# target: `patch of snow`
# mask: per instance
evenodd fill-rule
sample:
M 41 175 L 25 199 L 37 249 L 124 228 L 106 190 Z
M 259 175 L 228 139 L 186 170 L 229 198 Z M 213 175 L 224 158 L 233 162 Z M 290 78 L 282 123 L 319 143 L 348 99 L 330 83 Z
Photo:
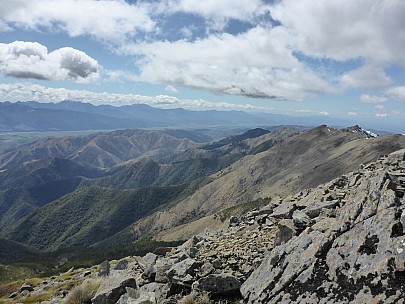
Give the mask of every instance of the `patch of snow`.
M 368 135 L 373 138 L 378 137 L 378 135 L 368 130 L 362 128 L 362 131 Z

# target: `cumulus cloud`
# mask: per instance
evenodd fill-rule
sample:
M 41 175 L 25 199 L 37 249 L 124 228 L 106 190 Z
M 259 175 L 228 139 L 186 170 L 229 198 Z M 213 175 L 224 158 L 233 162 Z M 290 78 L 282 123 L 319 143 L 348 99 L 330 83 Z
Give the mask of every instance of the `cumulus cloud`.
M 258 25 L 239 35 L 222 34 L 210 35 L 204 38 L 192 41 L 161 41 L 123 46 L 122 51 L 127 54 L 142 55 L 144 59 L 137 62 L 141 70 L 141 78 L 148 81 L 177 84 L 209 90 L 220 94 L 241 95 L 253 97 L 300 100 L 314 93 L 332 92 L 354 88 L 383 88 L 391 84 L 391 80 L 383 68 L 398 63 L 405 63 L 405 53 L 400 51 L 405 43 L 405 37 L 401 34 L 404 27 L 405 3 L 399 0 L 324 1 L 312 0 L 285 0 L 266 5 L 261 1 L 220 1 L 208 1 L 180 0 L 169 2 L 174 5 L 172 9 L 201 15 L 206 18 L 232 18 L 249 21 L 268 12 L 279 24 Z M 329 75 L 306 64 L 297 54 L 344 63 L 350 60 L 359 60 L 364 63 L 361 67 L 346 71 L 337 77 L 337 87 L 335 76 Z M 227 6 L 224 10 L 218 9 L 222 5 Z
M 65 80 L 77 82 L 88 82 L 97 80 L 99 77 L 99 66 L 97 61 L 81 51 L 69 47 L 61 48 L 51 52 L 48 52 L 47 48 L 39 43 L 31 42 L 17 41 L 7 44 L 0 43 L 0 70 L 4 75 L 19 78 L 27 78 L 43 80 Z
M 73 37 L 89 36 L 105 43 L 112 49 L 121 53 L 134 56 L 139 75 L 133 75 L 120 71 L 112 71 L 106 74 L 114 81 L 146 81 L 162 83 L 173 86 L 180 85 L 208 90 L 218 94 L 241 95 L 251 97 L 299 100 L 316 93 L 333 92 L 355 88 L 384 89 L 393 82 L 385 71 L 387 67 L 405 64 L 405 36 L 403 32 L 405 25 L 405 0 L 342 0 L 338 1 L 294 0 L 267 1 L 261 0 L 161 0 L 157 1 L 91 0 L 28 0 L 0 1 L 0 31 L 18 29 L 62 31 Z M 159 28 L 160 21 L 179 12 L 201 17 L 208 26 L 216 30 L 214 35 L 209 30 L 199 37 L 194 36 L 200 29 L 194 28 L 190 18 L 179 31 L 188 40 L 173 40 L 172 33 L 164 27 Z M 48 79 L 53 77 L 42 72 L 42 65 L 46 65 L 38 54 L 27 55 L 38 69 L 10 69 L 9 73 L 3 67 L 3 73 L 24 78 Z M 77 60 L 73 58 L 60 60 L 60 67 L 76 71 L 68 77 L 77 81 L 90 78 L 85 77 L 81 66 L 74 67 Z M 231 19 L 247 23 L 237 34 L 226 33 L 227 25 Z M 405 101 L 405 97 L 398 87 L 387 91 L 385 96 Z M 323 61 L 339 68 L 331 72 L 321 67 Z M 355 69 L 351 69 L 350 61 L 363 64 Z M 321 62 L 318 66 L 312 62 Z M 307 65 L 306 58 L 310 59 Z
M 111 0 L 101 0 L 97 1 L 89 0 L 38 0 L 32 1 L 18 0 L 8 1 L 0 1 L 1 6 L 0 11 L 0 29 L 11 29 L 15 27 L 38 30 L 38 29 L 47 28 L 53 31 L 62 31 L 73 37 L 84 35 L 89 35 L 99 40 L 118 43 L 135 36 L 140 32 L 149 32 L 155 30 L 155 23 L 150 17 L 147 5 L 137 4 L 130 4 L 123 0 L 109 1 Z
M 387 89 L 386 88 L 385 94 L 391 98 L 402 102 L 405 102 L 405 86 L 394 86 L 396 87 L 391 87 Z
M 107 76 L 105 80 L 110 81 L 123 83 L 127 81 L 135 82 L 140 80 L 138 76 L 129 71 L 121 70 L 103 70 L 104 74 Z
M 366 88 L 378 88 L 385 87 L 391 83 L 390 77 L 385 73 L 383 69 L 370 65 L 364 65 L 357 69 L 348 72 L 341 76 L 341 83 L 344 87 L 357 88 L 365 87 Z
M 377 110 L 377 114 L 376 112 L 375 117 L 382 118 L 387 118 L 388 116 L 388 114 L 385 108 L 385 106 L 381 105 L 376 105 L 373 107 Z
M 181 12 L 196 15 L 201 17 L 208 21 L 207 23 L 209 28 L 218 31 L 224 29 L 230 19 L 253 23 L 253 22 L 258 23 L 258 18 L 268 13 L 268 5 L 261 0 L 240 0 L 236 1 L 232 0 L 223 0 L 219 1 L 215 0 L 164 0 L 159 3 L 155 9 L 160 12 L 164 13 L 171 12 L 169 13 Z
M 127 45 L 120 50 L 127 54 L 142 54 L 143 58 L 136 63 L 141 70 L 140 77 L 146 81 L 176 84 L 206 89 L 219 94 L 240 95 L 251 97 L 285 99 L 300 99 L 312 93 L 330 91 L 329 83 L 295 58 L 292 52 L 285 44 L 286 35 L 281 28 L 268 29 L 259 26 L 239 35 L 232 35 L 224 33 L 219 35 L 211 35 L 204 39 L 193 41 L 160 41 L 149 43 Z
M 235 104 L 224 102 L 212 102 L 201 99 L 196 100 L 184 99 L 180 99 L 176 97 L 164 95 L 152 96 L 147 96 L 136 94 L 120 94 L 104 92 L 93 92 L 85 90 L 71 90 L 63 88 L 52 88 L 43 86 L 36 84 L 28 84 L 16 83 L 14 84 L 0 84 L 0 100 L 5 101 L 9 101 L 30 100 L 42 102 L 59 102 L 63 100 L 73 100 L 91 103 L 96 105 L 105 104 L 117 105 L 146 104 L 157 107 L 168 108 L 176 108 L 180 107 L 184 108 L 197 109 L 243 110 L 258 110 L 265 111 L 270 108 L 258 107 L 248 104 Z
M 360 96 L 360 100 L 361 102 L 370 103 L 382 103 L 388 101 L 387 97 L 383 96 L 372 96 L 367 94 L 363 94 Z
M 396 62 L 405 63 L 405 54 L 402 50 L 405 42 L 405 37 L 402 30 L 405 26 L 405 2 L 401 0 L 366 0 L 352 1 L 348 0 L 336 1 L 302 0 L 298 1 L 292 0 L 277 1 L 270 9 L 272 17 L 280 22 L 283 27 L 288 31 L 293 39 L 291 42 L 294 48 L 309 56 L 324 58 L 329 58 L 339 61 L 361 58 L 365 59 L 369 62 L 386 64 Z
M 324 116 L 328 116 L 329 114 L 329 112 L 323 111 L 322 111 L 317 114 Z
M 346 115 L 351 116 L 356 116 L 359 114 L 356 112 L 350 111 L 346 113 L 348 114 Z

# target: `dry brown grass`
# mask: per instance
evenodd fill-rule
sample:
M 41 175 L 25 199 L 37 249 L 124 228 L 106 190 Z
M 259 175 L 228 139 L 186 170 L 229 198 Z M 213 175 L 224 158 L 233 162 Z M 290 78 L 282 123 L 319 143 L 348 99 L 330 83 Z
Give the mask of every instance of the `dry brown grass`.
M 64 302 L 64 304 L 80 304 L 88 302 L 93 298 L 97 291 L 101 283 L 101 280 L 91 280 L 75 287 L 70 291 L 67 297 Z
M 200 295 L 194 297 L 191 295 L 189 295 L 185 297 L 178 302 L 180 304 L 210 304 L 214 303 L 210 300 L 209 295 L 207 292 L 203 292 L 205 293 L 199 294 Z

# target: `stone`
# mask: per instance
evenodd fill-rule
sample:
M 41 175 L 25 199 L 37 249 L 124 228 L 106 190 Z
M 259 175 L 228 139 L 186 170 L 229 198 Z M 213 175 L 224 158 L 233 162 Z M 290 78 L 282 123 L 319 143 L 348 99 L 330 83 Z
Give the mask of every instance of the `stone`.
M 130 287 L 126 287 L 126 293 L 123 295 L 121 297 L 117 304 L 155 304 L 157 303 L 156 299 L 155 294 L 154 292 L 145 291 L 140 289 L 138 290 Z
M 122 260 L 120 260 L 114 268 L 114 270 L 123 270 L 127 268 L 128 266 L 128 261 L 124 259 Z
M 212 263 L 213 267 L 217 269 L 221 268 L 222 263 L 221 262 L 219 259 L 216 259 L 212 261 Z
M 167 283 L 169 282 L 169 278 L 167 277 L 166 272 L 171 268 L 173 264 L 169 259 L 165 258 L 161 259 L 158 259 L 155 264 L 156 273 L 155 274 L 155 282 L 162 283 Z
M 31 284 L 25 283 L 20 287 L 20 292 L 26 291 L 30 292 L 34 291 L 34 287 Z
M 201 292 L 206 291 L 213 295 L 231 295 L 239 293 L 239 289 L 241 285 L 240 281 L 235 277 L 231 275 L 227 274 L 212 274 L 207 276 L 200 279 L 191 286 L 194 291 Z
M 128 298 L 127 304 L 154 304 L 158 303 L 156 301 L 155 294 L 153 293 L 141 293 L 137 299 Z
M 169 290 L 169 288 L 168 284 L 157 283 L 153 282 L 155 283 L 151 283 L 144 285 L 138 289 L 142 292 L 153 293 L 154 293 L 155 297 L 157 303 L 161 303 L 163 300 L 167 298 Z
M 282 202 L 278 207 L 274 208 L 273 212 L 270 216 L 277 219 L 291 219 L 292 217 L 293 212 L 297 209 L 297 206 L 295 202 Z
M 295 236 L 296 232 L 293 220 L 289 219 L 283 219 L 285 220 L 280 220 L 277 226 L 278 229 L 276 237 L 274 243 L 275 247 L 283 244 L 287 242 L 293 237 Z
M 304 212 L 299 210 L 295 210 L 292 217 L 293 221 L 293 223 L 297 231 L 301 231 L 305 229 L 306 227 L 310 226 L 311 222 L 311 218 Z
M 188 240 L 178 247 L 177 247 L 175 251 L 178 252 L 185 252 L 191 248 L 191 247 L 195 247 L 201 240 L 202 239 L 196 236 L 193 236 Z
M 156 277 L 156 269 L 154 265 L 150 265 L 150 263 L 144 270 L 142 274 L 142 278 L 147 280 L 154 281 L 155 281 Z
M 194 276 L 195 272 L 195 268 L 196 269 L 198 265 L 196 261 L 196 260 L 189 258 L 186 259 L 181 261 L 173 265 L 166 273 L 166 275 L 169 279 L 169 280 L 175 276 L 181 278 L 185 277 L 188 274 L 192 276 Z
M 189 247 L 188 254 L 191 258 L 195 258 L 197 255 L 199 250 L 195 247 L 191 247 L 190 249 Z
M 20 292 L 20 296 L 22 297 L 26 296 L 30 294 L 30 291 L 26 290 L 24 290 Z
M 277 205 L 274 203 L 270 203 L 269 205 L 265 206 L 258 211 L 258 214 L 261 215 L 271 215 L 269 214 L 273 213 L 274 207 L 275 209 Z
M 108 276 L 110 273 L 110 265 L 109 261 L 105 260 L 107 261 L 102 262 L 100 265 L 100 270 L 99 275 L 102 276 Z
M 206 276 L 212 273 L 212 271 L 213 273 L 215 269 L 214 267 L 210 262 L 206 261 L 205 261 L 203 265 L 201 266 L 200 271 L 200 276 Z
M 11 298 L 14 298 L 18 296 L 18 293 L 16 292 L 14 292 L 10 294 L 9 297 L 9 298 L 13 299 Z
M 304 210 L 305 213 L 312 219 L 318 217 L 323 209 L 334 209 L 339 206 L 339 201 L 337 200 L 332 200 L 334 201 L 329 201 L 317 202 L 313 204 Z
M 104 280 L 100 286 L 100 287 L 96 294 L 92 299 L 92 304 L 115 304 L 120 298 L 123 294 L 127 293 L 126 287 L 136 288 L 136 283 L 135 278 L 131 277 L 125 273 L 120 273 L 116 272 L 108 277 L 108 279 Z
M 143 260 L 148 264 L 154 264 L 156 261 L 158 257 L 156 254 L 149 252 L 143 257 Z
M 240 218 L 237 216 L 231 216 L 229 220 L 230 227 L 231 226 L 235 226 L 239 224 L 240 222 Z

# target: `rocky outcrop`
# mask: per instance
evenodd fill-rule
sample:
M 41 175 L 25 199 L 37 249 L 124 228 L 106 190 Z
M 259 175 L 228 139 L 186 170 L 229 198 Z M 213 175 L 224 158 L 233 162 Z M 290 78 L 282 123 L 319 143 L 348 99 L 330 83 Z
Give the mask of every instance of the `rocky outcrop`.
M 405 174 L 404 150 L 381 159 L 309 192 L 302 193 L 295 203 L 300 210 L 312 219 L 304 230 L 285 243 L 272 249 L 262 263 L 242 285 L 241 292 L 246 303 L 398 303 L 405 295 L 405 253 L 403 249 L 405 245 L 405 236 L 403 222 L 404 207 L 403 194 L 403 178 Z

